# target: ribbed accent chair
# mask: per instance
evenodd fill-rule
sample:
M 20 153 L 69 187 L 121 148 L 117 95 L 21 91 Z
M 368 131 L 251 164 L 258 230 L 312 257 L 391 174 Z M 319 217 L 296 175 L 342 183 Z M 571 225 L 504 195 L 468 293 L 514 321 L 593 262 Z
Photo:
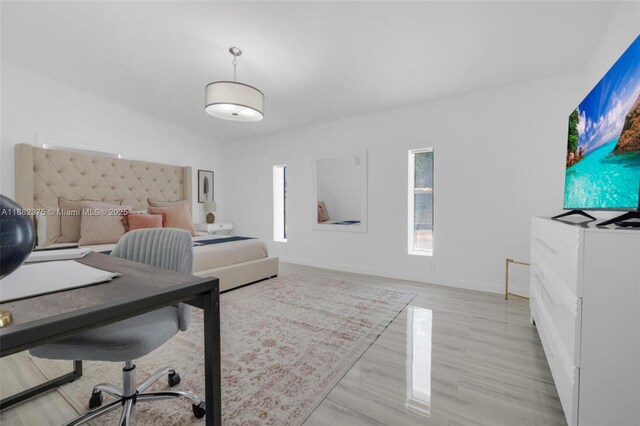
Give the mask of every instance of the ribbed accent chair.
M 89 403 L 89 408 L 94 410 L 67 424 L 72 425 L 83 424 L 120 407 L 123 407 L 119 425 L 129 425 L 132 409 L 135 404 L 144 401 L 183 397 L 191 400 L 194 415 L 200 419 L 206 414 L 205 403 L 191 392 L 179 391 L 170 391 L 143 393 L 151 384 L 168 374 L 168 384 L 175 387 L 180 381 L 180 376 L 171 368 L 161 369 L 136 388 L 135 367 L 134 360 L 151 352 L 166 342 L 178 332 L 186 330 L 190 324 L 191 308 L 183 303 L 167 307 L 89 331 L 49 344 L 32 349 L 30 353 L 36 357 L 52 359 L 124 362 L 122 389 L 107 383 L 98 384 L 94 387 Z M 193 273 L 193 251 L 191 235 L 185 230 L 169 228 L 132 230 L 123 236 L 112 251 L 111 255 L 157 267 L 189 274 Z M 102 391 L 117 398 L 115 402 L 102 406 Z

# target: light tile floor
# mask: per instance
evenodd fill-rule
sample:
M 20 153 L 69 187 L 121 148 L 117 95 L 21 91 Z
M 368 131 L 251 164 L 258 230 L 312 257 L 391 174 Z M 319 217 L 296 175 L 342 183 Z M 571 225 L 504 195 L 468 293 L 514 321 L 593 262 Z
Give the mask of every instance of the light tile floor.
M 295 273 L 341 279 L 360 285 L 415 291 L 418 296 L 398 316 L 364 354 L 305 422 L 305 426 L 328 425 L 356 426 L 361 425 L 495 425 L 565 425 L 564 416 L 536 330 L 529 323 L 528 301 L 517 298 L 506 301 L 499 295 L 391 279 L 332 271 L 281 263 L 280 274 Z M 57 390 L 0 414 L 0 422 L 5 425 L 61 424 L 78 415 Z M 4 395 L 37 382 L 42 376 L 23 353 L 0 361 L 0 381 Z
M 528 300 L 516 298 L 506 301 L 499 295 L 362 275 L 286 265 L 283 271 L 310 274 L 320 274 L 362 285 L 415 291 L 417 295 L 408 307 L 394 320 L 307 420 L 306 425 L 485 425 L 566 425 L 562 410 L 537 332 L 529 322 Z

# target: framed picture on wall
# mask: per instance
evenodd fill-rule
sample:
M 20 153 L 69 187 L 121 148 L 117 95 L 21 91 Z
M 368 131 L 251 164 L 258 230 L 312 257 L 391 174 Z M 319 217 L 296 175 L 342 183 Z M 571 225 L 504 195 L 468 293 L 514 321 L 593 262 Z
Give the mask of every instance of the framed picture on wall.
M 198 202 L 203 203 L 207 201 L 214 201 L 214 172 L 205 170 L 198 170 Z

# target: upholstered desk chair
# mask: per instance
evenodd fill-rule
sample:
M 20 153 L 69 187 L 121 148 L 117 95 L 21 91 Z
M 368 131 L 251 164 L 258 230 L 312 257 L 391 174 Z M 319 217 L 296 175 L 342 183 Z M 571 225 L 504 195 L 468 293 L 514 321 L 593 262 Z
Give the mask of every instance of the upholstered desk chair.
M 186 330 L 190 321 L 190 308 L 182 303 L 175 306 L 170 306 L 73 336 L 54 343 L 41 346 L 30 351 L 32 355 L 43 358 L 71 360 L 90 360 L 124 362 L 122 389 L 107 383 L 98 384 L 94 387 L 88 407 L 96 409 L 67 424 L 79 425 L 122 407 L 119 425 L 128 425 L 134 404 L 146 401 L 183 397 L 191 400 L 194 415 L 199 418 L 205 416 L 205 403 L 191 392 L 179 391 L 166 391 L 142 393 L 163 376 L 168 374 L 168 384 L 173 387 L 181 381 L 179 376 L 172 368 L 164 368 L 136 387 L 135 367 L 134 360 L 151 352 L 166 342 L 180 330 Z M 169 228 L 135 230 L 124 234 L 110 255 L 184 273 L 192 273 L 193 257 L 192 239 L 187 231 Z M 100 408 L 102 403 L 102 391 L 119 399 Z

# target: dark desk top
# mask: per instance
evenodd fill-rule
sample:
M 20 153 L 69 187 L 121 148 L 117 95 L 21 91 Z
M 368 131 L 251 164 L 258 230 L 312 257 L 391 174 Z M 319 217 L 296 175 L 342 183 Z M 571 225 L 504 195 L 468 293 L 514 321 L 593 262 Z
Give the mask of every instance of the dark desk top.
M 218 278 L 201 278 L 154 267 L 99 253 L 91 253 L 84 258 L 77 261 L 92 267 L 123 274 L 108 282 L 0 304 L 0 309 L 11 311 L 14 322 L 0 330 L 0 350 L 3 356 L 63 337 L 81 331 L 121 320 L 171 304 L 190 300 L 198 295 L 218 287 Z

